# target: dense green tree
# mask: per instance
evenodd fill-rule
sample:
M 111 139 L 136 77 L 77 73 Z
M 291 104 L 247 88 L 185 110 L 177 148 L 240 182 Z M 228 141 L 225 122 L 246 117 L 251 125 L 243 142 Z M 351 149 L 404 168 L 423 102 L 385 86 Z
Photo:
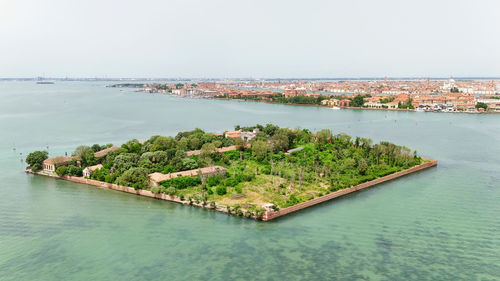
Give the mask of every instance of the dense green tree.
M 147 187 L 148 185 L 148 170 L 144 168 L 140 168 L 136 167 L 135 168 L 131 168 L 123 173 L 123 174 L 116 179 L 116 183 L 120 185 L 136 188 L 134 189 L 142 189 Z
M 227 188 L 224 186 L 217 186 L 216 189 L 216 193 L 221 196 L 226 194 L 227 192 Z
M 354 107 L 362 107 L 364 104 L 364 97 L 361 95 L 356 95 L 352 100 L 351 106 Z
M 202 142 L 197 136 L 193 135 L 188 137 L 188 149 L 191 150 L 197 150 L 201 148 Z
M 155 151 L 151 160 L 154 163 L 161 163 L 163 164 L 167 162 L 169 157 L 168 158 L 168 153 L 164 151 Z
M 120 173 L 120 174 L 129 169 L 133 167 L 137 167 L 137 166 L 139 159 L 139 155 L 132 153 L 123 153 L 117 156 L 114 158 L 111 170 L 113 173 L 116 172 Z
M 266 124 L 266 125 L 263 130 L 268 136 L 272 136 L 278 131 L 279 127 L 275 125 L 271 124 Z
M 487 104 L 482 102 L 477 102 L 475 106 L 475 108 L 480 109 L 478 108 L 483 108 L 485 111 L 488 107 Z
M 43 161 L 48 158 L 48 152 L 46 151 L 36 151 L 29 153 L 26 159 L 26 163 L 30 166 L 33 171 L 37 171 L 42 169 Z
M 181 160 L 183 161 L 182 162 L 183 170 L 192 170 L 198 168 L 198 162 L 191 158 L 185 158 Z
M 289 147 L 290 143 L 289 142 L 288 134 L 284 130 L 280 130 L 274 134 L 271 138 L 270 140 L 272 145 L 272 148 L 275 153 L 282 151 L 286 151 Z
M 150 149 L 151 152 L 160 151 L 165 151 L 176 147 L 176 143 L 174 139 L 175 138 L 169 137 L 159 136 L 157 137 L 156 137 Z
M 177 143 L 177 148 L 185 151 L 188 150 L 189 146 L 189 143 L 187 138 L 186 137 L 182 137 Z
M 59 166 L 61 167 L 57 167 L 56 170 L 56 174 L 59 176 L 63 176 L 67 174 L 68 167 L 66 166 Z
M 74 165 L 69 165 L 67 169 L 67 174 L 71 176 L 75 176 L 80 177 L 82 176 L 82 168 Z

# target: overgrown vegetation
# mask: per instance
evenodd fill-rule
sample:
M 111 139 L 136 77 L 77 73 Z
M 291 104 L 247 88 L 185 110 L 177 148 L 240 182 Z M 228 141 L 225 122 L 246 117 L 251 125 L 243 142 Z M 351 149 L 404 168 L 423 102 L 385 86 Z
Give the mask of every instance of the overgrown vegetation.
M 248 143 L 238 138 L 236 140 L 198 130 L 178 133 L 175 137 L 154 136 L 142 143 L 134 139 L 127 142 L 119 148 L 108 153 L 105 157 L 95 158 L 93 153 L 108 146 L 81 146 L 76 149 L 74 155 L 80 157 L 83 167 L 102 163 L 103 168 L 92 171 L 91 179 L 128 186 L 138 189 L 148 189 L 155 193 L 164 193 L 207 205 L 214 201 L 219 205 L 227 205 L 229 211 L 236 214 L 254 216 L 263 214 L 260 206 L 264 203 L 273 203 L 279 208 L 291 206 L 341 189 L 346 188 L 420 164 L 422 160 L 416 153 L 405 147 L 386 142 L 375 144 L 368 138 L 352 138 L 345 134 L 334 134 L 329 130 L 325 129 L 314 133 L 306 129 L 287 129 L 270 124 L 235 128 L 249 132 L 258 129 L 254 138 Z M 206 167 L 216 165 L 227 168 L 227 174 L 207 178 L 199 175 L 192 177 L 177 177 L 161 182 L 160 186 L 148 187 L 149 174 L 156 172 L 169 173 Z M 76 162 L 68 165 L 58 167 L 56 171 L 59 175 L 81 175 L 81 167 L 77 167 Z M 46 158 L 46 154 L 36 153 L 29 156 L 29 165 L 34 165 Z M 221 153 L 217 153 L 217 148 L 236 144 L 238 149 Z M 199 155 L 187 156 L 187 151 L 200 149 Z M 291 153 L 286 152 L 293 148 L 299 148 Z

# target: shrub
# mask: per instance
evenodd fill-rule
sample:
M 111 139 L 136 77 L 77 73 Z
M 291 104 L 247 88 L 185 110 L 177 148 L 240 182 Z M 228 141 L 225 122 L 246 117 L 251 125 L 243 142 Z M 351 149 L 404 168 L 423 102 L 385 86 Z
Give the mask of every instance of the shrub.
M 166 174 L 176 172 L 177 170 L 171 165 L 166 165 L 163 170 L 162 173 Z
M 160 183 L 165 187 L 169 187 L 173 186 L 177 189 L 184 189 L 190 187 L 196 186 L 202 183 L 200 177 L 198 177 L 180 176 L 182 177 L 178 177 L 163 181 Z
M 108 174 L 110 175 L 106 175 L 104 181 L 108 183 L 114 183 L 117 177 L 117 174 Z
M 207 180 L 207 184 L 210 188 L 211 187 L 218 185 L 220 182 L 220 177 L 216 176 L 212 177 L 209 177 Z
M 242 190 L 241 186 L 237 185 L 236 187 L 235 185 L 235 191 L 240 194 L 242 193 Z
M 182 160 L 182 165 L 184 170 L 190 170 L 198 168 L 198 163 L 194 160 L 190 158 L 185 158 L 183 159 Z
M 232 186 L 230 187 L 236 186 L 239 182 L 237 178 L 236 178 L 230 177 L 232 178 L 227 178 L 224 183 L 225 186 Z
M 299 197 L 298 199 L 295 194 L 291 194 L 287 200 L 286 203 L 287 206 L 292 206 L 297 204 L 300 203 Z
M 219 195 L 225 195 L 227 192 L 227 188 L 224 186 L 218 186 L 216 189 L 216 193 Z
M 161 188 L 157 186 L 153 186 L 155 187 L 151 187 L 151 192 L 155 194 L 159 194 L 161 190 Z
M 265 165 L 267 166 L 262 167 L 260 171 L 263 174 L 269 175 L 271 172 L 271 166 L 269 165 Z
M 172 187 L 168 187 L 165 192 L 167 194 L 171 196 L 175 195 L 177 191 L 175 187 L 171 186 Z
M 66 175 L 67 173 L 68 168 L 65 166 L 61 166 L 56 169 L 56 174 L 60 176 Z
M 37 171 L 42 170 L 42 165 L 38 163 L 36 163 L 30 166 L 32 171 Z
M 78 176 L 78 177 L 82 176 L 82 169 L 83 168 L 72 165 L 69 165 L 67 169 L 67 174 L 71 176 Z
M 224 157 L 225 156 L 231 160 L 238 160 L 240 157 L 240 152 L 236 150 L 232 150 L 234 151 L 228 151 L 223 153 Z
M 207 189 L 207 194 L 210 195 L 212 195 L 214 193 L 212 189 L 210 188 Z

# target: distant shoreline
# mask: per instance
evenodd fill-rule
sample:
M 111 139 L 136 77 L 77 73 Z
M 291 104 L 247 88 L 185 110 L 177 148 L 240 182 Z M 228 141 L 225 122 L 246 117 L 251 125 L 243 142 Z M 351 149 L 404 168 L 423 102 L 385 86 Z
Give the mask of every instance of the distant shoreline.
M 283 105 L 300 106 L 317 107 L 328 108 L 332 108 L 332 106 L 325 105 L 311 104 L 298 104 L 286 103 L 272 102 L 264 100 L 241 99 L 221 98 L 212 98 L 210 99 L 218 100 L 235 101 L 250 102 L 263 103 Z M 387 108 L 379 108 L 357 107 L 339 107 L 339 109 L 346 110 L 362 110 L 383 111 L 416 112 L 420 112 L 413 109 L 403 109 L 397 108 L 393 109 Z M 419 111 L 425 113 L 447 113 L 460 114 L 458 113 L 467 114 L 499 114 L 500 112 L 491 111 L 479 112 L 453 111 L 455 112 L 431 111 Z M 169 95 L 176 96 L 176 95 L 169 94 Z

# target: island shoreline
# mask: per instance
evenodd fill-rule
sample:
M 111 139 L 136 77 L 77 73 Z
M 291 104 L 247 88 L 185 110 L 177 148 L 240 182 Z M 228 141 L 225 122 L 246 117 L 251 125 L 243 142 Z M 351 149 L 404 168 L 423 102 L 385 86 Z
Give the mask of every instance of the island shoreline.
M 381 183 L 402 177 L 432 167 L 437 166 L 438 160 L 423 158 L 424 162 L 416 166 L 369 181 L 357 185 L 352 187 L 342 189 L 301 203 L 282 209 L 276 211 L 269 209 L 265 211 L 261 219 L 263 221 L 269 221 L 288 214 L 343 196 L 359 190 L 365 189 Z M 35 172 L 28 169 L 25 171 L 32 174 L 45 176 L 93 186 L 100 188 L 114 190 L 142 196 L 179 203 L 185 205 L 190 205 L 229 214 L 236 214 L 233 212 L 228 212 L 226 206 L 220 205 L 212 206 L 185 200 L 181 200 L 179 196 L 163 194 L 165 193 L 156 194 L 148 190 L 136 189 L 130 187 L 89 179 L 83 177 L 67 176 L 57 176 L 46 174 L 42 172 Z M 260 220 L 252 216 L 252 219 Z

